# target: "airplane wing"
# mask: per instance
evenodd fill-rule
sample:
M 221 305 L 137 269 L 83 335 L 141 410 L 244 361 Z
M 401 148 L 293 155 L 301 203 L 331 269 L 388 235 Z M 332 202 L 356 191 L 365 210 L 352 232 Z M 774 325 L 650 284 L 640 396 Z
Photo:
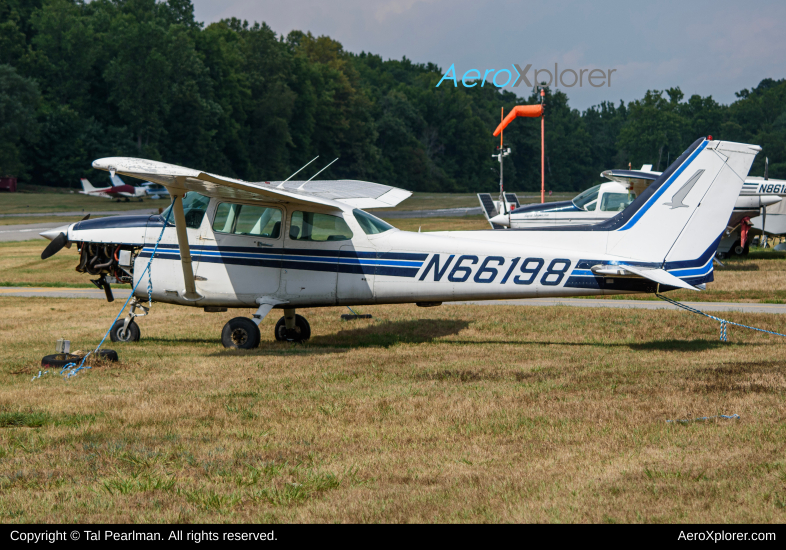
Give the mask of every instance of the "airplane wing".
M 275 181 L 254 183 L 220 176 L 192 169 L 145 159 L 114 157 L 99 159 L 93 162 L 94 168 L 158 183 L 174 191 L 193 191 L 212 197 L 241 200 L 336 206 L 336 202 L 358 208 L 383 208 L 395 206 L 410 196 L 411 192 L 382 184 L 353 180 L 292 181 L 282 182 Z
M 659 177 L 661 173 L 657 172 L 634 170 L 607 170 L 602 172 L 601 176 L 613 181 L 616 181 L 622 183 L 638 183 L 647 185 Z

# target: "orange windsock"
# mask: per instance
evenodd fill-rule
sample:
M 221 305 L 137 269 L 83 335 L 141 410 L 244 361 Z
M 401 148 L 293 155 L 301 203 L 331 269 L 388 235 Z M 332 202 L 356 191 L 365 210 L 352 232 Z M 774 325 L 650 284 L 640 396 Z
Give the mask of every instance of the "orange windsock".
M 510 123 L 514 119 L 519 116 L 526 117 L 538 117 L 542 115 L 543 111 L 542 105 L 525 105 L 514 107 L 495 130 L 493 136 L 498 136 Z

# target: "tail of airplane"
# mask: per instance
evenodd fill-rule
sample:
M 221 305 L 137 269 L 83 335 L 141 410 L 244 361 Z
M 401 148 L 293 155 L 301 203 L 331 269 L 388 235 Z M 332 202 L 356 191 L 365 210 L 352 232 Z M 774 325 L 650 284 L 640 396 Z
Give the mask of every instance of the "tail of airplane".
M 96 188 L 85 178 L 81 178 L 81 182 L 83 190 L 83 193 L 87 194 L 89 193 L 96 192 Z
M 117 187 L 126 185 L 126 184 L 120 177 L 115 174 L 110 174 L 110 178 L 111 184 L 113 187 Z
M 499 213 L 497 205 L 499 201 L 495 202 L 490 193 L 479 193 L 477 194 L 483 213 L 493 229 L 505 229 L 504 226 L 491 222 L 490 219 L 496 217 Z M 504 204 L 500 204 L 499 208 L 503 208 L 505 212 L 512 210 L 521 206 L 521 202 L 514 193 L 504 193 Z
M 616 216 L 596 226 L 587 226 L 587 230 L 608 232 L 606 253 L 625 259 L 621 264 L 652 270 L 649 275 L 637 274 L 665 284 L 676 286 L 675 279 L 698 284 L 712 271 L 712 261 L 719 241 L 755 156 L 762 149 L 758 146 L 731 142 L 700 139 L 693 144 L 625 210 Z M 602 265 L 594 272 L 606 274 L 611 265 Z M 667 272 L 658 280 L 656 272 Z
M 504 227 L 500 225 L 491 222 L 490 219 L 498 215 L 498 213 L 491 195 L 490 193 L 478 193 L 477 195 L 479 199 L 481 207 L 486 218 L 489 222 L 493 230 L 494 229 L 504 229 Z

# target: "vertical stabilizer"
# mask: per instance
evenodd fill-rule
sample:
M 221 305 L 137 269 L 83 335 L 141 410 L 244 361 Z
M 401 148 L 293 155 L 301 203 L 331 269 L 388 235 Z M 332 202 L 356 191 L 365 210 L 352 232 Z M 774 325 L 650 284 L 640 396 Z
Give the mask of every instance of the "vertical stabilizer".
M 498 214 L 497 210 L 494 205 L 494 201 L 489 193 L 477 193 L 482 209 L 486 218 L 489 222 L 493 230 L 494 229 L 504 229 L 504 227 L 500 225 L 491 222 L 490 219 L 494 217 Z
M 81 178 L 81 182 L 84 194 L 85 193 L 89 193 L 96 192 L 96 188 L 85 178 Z
M 681 263 L 694 263 L 705 256 L 711 270 L 711 259 L 719 237 L 724 230 L 754 158 L 760 150 L 759 146 L 721 141 L 698 140 L 657 179 L 622 213 L 598 226 L 610 230 L 606 252 L 616 256 L 642 262 L 675 265 Z

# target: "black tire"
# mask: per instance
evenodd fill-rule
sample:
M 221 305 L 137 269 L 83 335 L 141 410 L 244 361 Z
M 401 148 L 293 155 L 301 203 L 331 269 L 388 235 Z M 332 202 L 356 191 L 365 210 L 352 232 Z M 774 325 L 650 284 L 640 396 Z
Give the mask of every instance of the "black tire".
M 299 315 L 295 315 L 295 327 L 292 331 L 287 331 L 286 326 L 285 317 L 281 317 L 274 328 L 276 340 L 281 341 L 302 342 L 308 340 L 311 335 L 310 325 L 305 318 Z
M 136 342 L 140 340 L 140 329 L 133 319 L 129 324 L 127 330 L 123 333 L 123 326 L 126 321 L 122 319 L 115 322 L 110 332 L 110 337 L 112 342 Z
M 734 242 L 734 244 L 730 252 L 738 256 L 743 256 L 749 254 L 749 243 L 743 248 L 741 245 L 741 241 Z
M 222 343 L 226 348 L 239 349 L 254 349 L 260 344 L 260 332 L 258 327 L 254 322 L 247 318 L 243 317 L 238 317 L 232 319 L 226 323 L 222 331 Z
M 82 355 L 66 354 L 60 354 L 46 355 L 41 362 L 42 367 L 61 368 L 70 363 L 76 363 L 78 366 L 83 357 Z M 102 359 L 116 362 L 118 359 L 118 355 L 115 350 L 107 349 L 100 349 L 98 354 Z

